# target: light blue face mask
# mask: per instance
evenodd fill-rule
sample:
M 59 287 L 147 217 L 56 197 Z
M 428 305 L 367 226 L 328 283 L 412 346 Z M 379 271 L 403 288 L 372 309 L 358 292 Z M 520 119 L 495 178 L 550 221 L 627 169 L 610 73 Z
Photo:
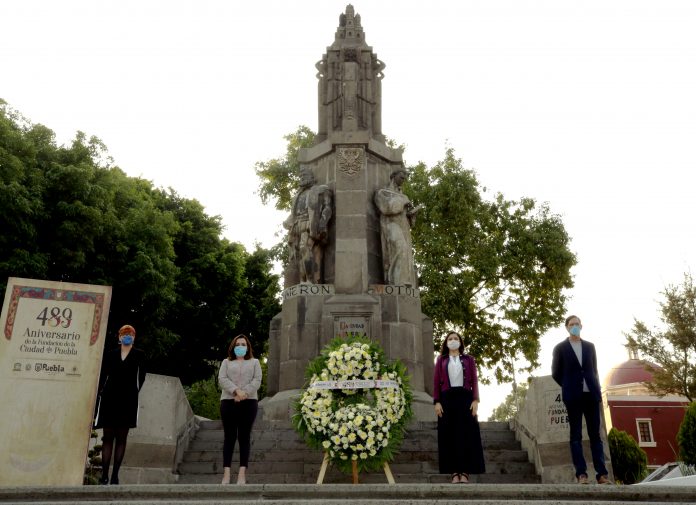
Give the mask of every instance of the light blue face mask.
M 127 334 L 126 334 L 121 337 L 121 344 L 126 345 L 132 345 L 134 340 L 134 339 L 133 335 Z
M 246 355 L 247 351 L 247 347 L 243 346 L 235 346 L 234 351 L 235 355 L 238 357 L 242 357 Z
M 570 334 L 576 337 L 579 337 L 581 332 L 581 328 L 578 326 L 572 326 L 569 330 Z

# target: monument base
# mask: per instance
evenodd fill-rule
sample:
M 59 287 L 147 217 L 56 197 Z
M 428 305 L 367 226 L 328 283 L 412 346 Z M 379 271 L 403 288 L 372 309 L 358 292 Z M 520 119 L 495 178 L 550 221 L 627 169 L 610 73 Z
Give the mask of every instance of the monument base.
M 259 406 L 261 417 L 264 421 L 290 421 L 294 413 L 293 404 L 299 397 L 301 389 L 292 389 L 290 390 L 282 391 L 270 397 L 265 397 L 259 402 Z

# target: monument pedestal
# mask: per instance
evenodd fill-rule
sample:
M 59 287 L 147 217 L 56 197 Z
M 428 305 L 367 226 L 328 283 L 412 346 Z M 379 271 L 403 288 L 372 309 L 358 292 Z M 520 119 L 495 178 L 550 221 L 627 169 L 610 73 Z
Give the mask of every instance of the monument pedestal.
M 268 393 L 273 396 L 262 402 L 263 418 L 267 420 L 290 419 L 292 403 L 306 383 L 305 371 L 308 363 L 318 355 L 323 347 L 336 337 L 360 336 L 379 342 L 390 360 L 398 359 L 407 367 L 414 396 L 414 413 L 418 421 L 432 421 L 434 417 L 430 389 L 433 385 L 424 378 L 432 376 L 432 324 L 420 311 L 420 301 L 417 290 L 409 287 L 376 285 L 370 286 L 368 294 L 335 294 L 333 285 L 299 284 L 285 289 L 282 312 L 272 321 L 270 339 L 271 351 L 268 364 Z

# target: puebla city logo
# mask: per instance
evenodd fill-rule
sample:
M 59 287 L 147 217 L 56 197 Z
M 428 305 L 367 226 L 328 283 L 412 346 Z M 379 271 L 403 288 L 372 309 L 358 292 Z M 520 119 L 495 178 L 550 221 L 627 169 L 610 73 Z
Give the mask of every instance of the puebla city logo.
M 45 363 L 35 363 L 35 372 L 45 372 L 60 373 L 64 372 L 64 367 L 58 364 L 54 364 L 50 365 Z

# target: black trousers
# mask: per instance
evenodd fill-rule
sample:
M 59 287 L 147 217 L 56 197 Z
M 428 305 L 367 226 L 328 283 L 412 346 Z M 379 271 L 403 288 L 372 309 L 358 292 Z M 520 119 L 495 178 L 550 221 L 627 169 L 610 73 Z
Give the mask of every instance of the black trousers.
M 250 452 L 250 442 L 251 430 L 258 411 L 258 400 L 254 399 L 248 399 L 238 402 L 231 399 L 221 401 L 220 409 L 224 432 L 223 455 L 223 467 L 230 467 L 235 444 L 239 439 L 240 459 L 240 466 L 248 467 L 249 456 Z
M 595 472 L 597 478 L 608 473 L 605 463 L 603 443 L 600 437 L 601 418 L 600 414 L 601 402 L 597 401 L 590 393 L 584 392 L 576 402 L 565 403 L 568 413 L 570 432 L 570 445 L 572 460 L 576 470 L 576 477 L 587 474 L 587 465 L 583 454 L 582 437 L 582 418 L 585 417 Z
M 440 400 L 443 410 L 443 416 L 438 418 L 438 437 L 439 467 L 440 473 L 457 473 L 478 474 L 485 473 L 485 464 L 478 419 L 472 415 L 470 409 L 473 399 L 472 392 L 461 387 L 455 387 L 442 392 Z

